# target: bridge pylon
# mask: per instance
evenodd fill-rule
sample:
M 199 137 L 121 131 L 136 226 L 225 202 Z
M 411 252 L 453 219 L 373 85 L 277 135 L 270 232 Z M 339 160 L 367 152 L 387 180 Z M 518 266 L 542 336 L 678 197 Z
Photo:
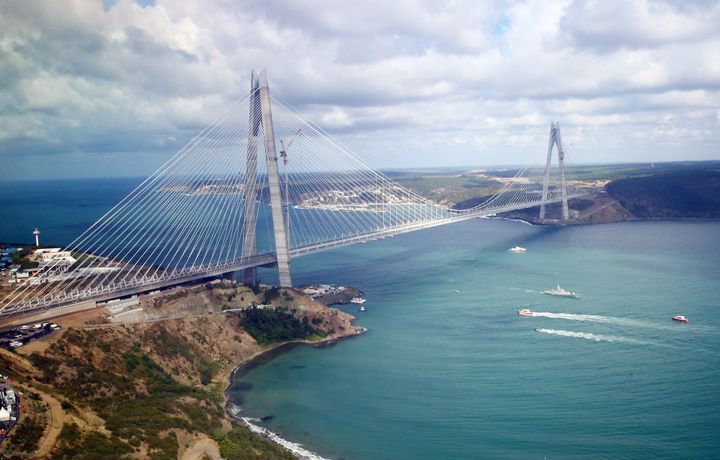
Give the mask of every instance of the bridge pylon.
M 278 168 L 278 158 L 275 143 L 275 138 L 271 110 L 271 102 L 265 70 L 250 84 L 257 85 L 257 101 L 254 94 L 253 99 L 260 107 L 259 113 L 265 138 L 265 150 L 267 166 L 267 178 L 270 197 L 275 247 L 280 287 L 291 287 L 290 260 L 288 228 L 284 220 L 284 213 Z M 253 117 L 253 105 L 251 102 L 251 117 Z
M 561 136 L 559 122 L 551 122 L 549 143 L 546 164 L 544 174 L 542 196 L 542 202 L 546 201 L 548 197 L 548 190 L 553 146 L 557 146 L 562 199 L 562 220 L 569 220 L 569 212 L 568 199 L 565 176 L 564 155 L 565 157 Z M 541 204 L 540 208 L 539 219 L 542 220 L 545 218 L 545 204 Z
M 249 105 L 249 122 L 245 177 L 244 181 L 245 199 L 243 217 L 244 223 L 242 245 L 242 258 L 247 259 L 256 252 L 256 214 L 258 187 L 256 179 L 258 167 L 257 160 L 259 137 L 262 120 L 258 109 L 260 105 L 259 78 L 252 70 Z M 247 284 L 255 283 L 257 279 L 256 272 L 256 267 L 250 267 L 242 270 L 242 281 Z

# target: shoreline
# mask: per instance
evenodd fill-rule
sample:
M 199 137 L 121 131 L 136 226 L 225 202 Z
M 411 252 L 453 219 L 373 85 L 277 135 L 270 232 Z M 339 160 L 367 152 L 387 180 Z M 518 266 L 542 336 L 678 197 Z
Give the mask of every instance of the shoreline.
M 344 340 L 363 335 L 367 332 L 367 328 L 355 325 L 353 330 L 347 333 L 331 336 L 318 341 L 294 340 L 273 345 L 266 349 L 257 352 L 243 360 L 234 367 L 231 372 L 224 377 L 226 387 L 223 392 L 226 417 L 239 422 L 253 433 L 260 435 L 286 449 L 301 459 L 318 460 L 326 460 L 322 457 L 302 447 L 302 445 L 282 438 L 279 434 L 275 433 L 268 429 L 251 423 L 256 420 L 241 415 L 242 407 L 233 403 L 228 393 L 234 382 L 236 377 L 240 377 L 258 367 L 268 363 L 277 357 L 297 347 L 304 346 L 311 346 L 317 348 L 325 348 L 330 347 Z

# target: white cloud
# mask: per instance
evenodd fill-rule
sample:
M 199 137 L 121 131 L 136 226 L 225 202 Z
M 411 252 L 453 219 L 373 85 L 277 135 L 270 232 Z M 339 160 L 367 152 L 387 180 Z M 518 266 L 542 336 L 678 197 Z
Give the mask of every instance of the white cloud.
M 18 155 L 51 155 L 55 158 L 112 158 L 116 162 L 148 152 L 172 153 L 247 89 L 250 69 L 267 68 L 274 94 L 279 95 L 379 167 L 541 161 L 550 119 L 560 119 L 566 139 L 573 139 L 575 161 L 659 160 L 694 158 L 718 158 L 720 89 L 720 2 L 610 1 L 443 1 L 406 0 L 361 2 L 303 1 L 158 0 L 148 7 L 121 0 L 104 9 L 101 2 L 86 0 L 4 2 L 0 14 L 0 159 L 10 165 Z

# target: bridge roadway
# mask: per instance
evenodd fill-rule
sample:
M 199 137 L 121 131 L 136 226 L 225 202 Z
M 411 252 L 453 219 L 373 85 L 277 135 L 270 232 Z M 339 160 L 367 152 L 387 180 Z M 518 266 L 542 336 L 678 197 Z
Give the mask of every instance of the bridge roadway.
M 148 279 L 142 278 L 128 282 L 124 280 L 87 291 L 81 291 L 68 295 L 38 299 L 35 305 L 28 303 L 19 311 L 0 312 L 0 320 L 11 320 L 12 318 L 45 312 L 59 308 L 62 315 L 93 308 L 95 303 L 139 294 L 207 278 L 211 278 L 253 267 L 268 266 L 275 264 L 277 260 L 275 253 L 264 253 L 237 260 L 229 261 L 210 266 L 193 268 L 173 273 L 168 276 L 155 276 Z M 387 228 L 380 228 L 368 233 L 349 236 L 344 238 L 297 247 L 290 250 L 291 258 L 307 255 L 351 245 L 380 239 L 414 231 L 515 210 L 557 203 L 562 200 L 558 198 L 526 204 L 513 204 L 470 212 L 456 211 L 458 215 Z M 580 197 L 584 194 L 572 194 L 567 199 Z

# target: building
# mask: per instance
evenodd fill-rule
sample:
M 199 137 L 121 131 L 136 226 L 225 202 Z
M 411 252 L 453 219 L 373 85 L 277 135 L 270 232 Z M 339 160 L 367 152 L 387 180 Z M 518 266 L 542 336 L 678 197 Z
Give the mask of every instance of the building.
M 0 442 L 4 441 L 8 434 L 13 428 L 17 422 L 20 416 L 20 409 L 24 409 L 19 400 L 19 398 L 12 387 L 8 382 L 9 378 L 4 376 L 5 383 L 0 384 Z
M 65 251 L 60 248 L 45 248 L 41 249 L 38 249 L 34 251 L 38 261 L 42 265 L 46 265 L 51 263 L 67 265 L 75 263 L 76 259 L 72 255 L 70 251 Z
M 11 269 L 10 272 L 10 282 L 13 283 L 18 283 L 22 282 L 26 280 L 30 277 L 30 273 L 27 272 L 23 270 L 17 269 Z

